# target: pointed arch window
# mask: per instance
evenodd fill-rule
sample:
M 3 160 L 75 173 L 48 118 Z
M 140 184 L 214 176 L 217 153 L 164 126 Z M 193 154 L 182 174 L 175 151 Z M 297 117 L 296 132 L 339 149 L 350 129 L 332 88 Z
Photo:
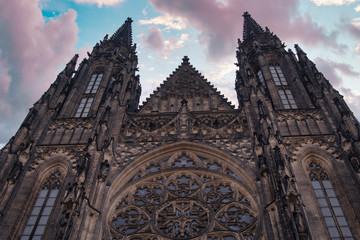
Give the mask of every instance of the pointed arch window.
M 94 99 L 93 97 L 88 97 L 90 98 L 84 98 L 82 99 L 75 115 L 76 118 L 81 117 L 87 117 L 91 107 L 92 103 Z
M 275 83 L 275 85 L 280 86 L 288 85 L 287 81 L 286 80 L 280 67 L 281 66 L 269 66 L 270 71 L 272 76 Z
M 337 198 L 334 190 L 327 174 L 321 166 L 315 162 L 310 163 L 310 174 L 309 174 L 313 188 L 315 192 L 323 217 L 330 235 L 331 239 L 343 239 L 348 240 L 353 239 L 350 229 L 344 216 L 344 214 Z
M 90 80 L 86 90 L 85 93 L 88 94 L 95 94 L 97 91 L 101 81 L 103 74 L 101 73 L 95 73 L 97 74 L 93 74 Z
M 60 178 L 61 176 L 59 171 L 55 171 L 57 172 L 52 173 L 47 180 L 43 186 L 37 198 L 29 218 L 27 222 L 23 233 L 20 240 L 25 240 L 30 239 L 34 240 L 37 239 L 41 239 L 55 203 L 56 198 L 59 192 L 60 184 Z
M 278 92 L 284 108 L 287 109 L 296 109 L 298 108 L 295 101 L 293 96 L 290 90 L 288 89 L 279 89 Z

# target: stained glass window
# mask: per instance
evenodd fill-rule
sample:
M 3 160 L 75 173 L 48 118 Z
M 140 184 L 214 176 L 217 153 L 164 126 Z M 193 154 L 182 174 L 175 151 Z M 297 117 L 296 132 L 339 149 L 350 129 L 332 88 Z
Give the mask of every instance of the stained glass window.
M 82 99 L 75 115 L 75 117 L 87 117 L 90 110 L 91 106 L 92 103 L 94 98 L 92 97 L 88 97 L 90 98 L 84 98 Z
M 297 109 L 297 106 L 292 94 L 290 90 L 288 89 L 279 89 L 278 92 L 284 108 L 287 109 Z
M 50 216 L 57 197 L 59 191 L 60 181 L 60 174 L 57 170 L 56 172 L 52 173 L 46 182 L 43 186 L 38 196 L 29 218 L 26 225 L 23 233 L 20 240 L 25 240 L 29 239 L 33 240 L 38 239 L 40 240 L 44 232 L 47 223 Z
M 91 94 L 89 93 L 93 94 L 96 93 L 100 84 L 103 74 L 101 73 L 96 73 L 98 74 L 93 74 L 90 80 L 86 90 L 85 93 L 87 94 Z
M 173 171 L 158 172 L 158 170 L 151 172 L 151 177 L 137 177 L 136 180 L 131 180 L 132 185 L 123 191 L 122 195 L 118 200 L 114 212 L 109 220 L 110 231 L 113 239 L 159 239 L 160 236 L 165 239 L 250 239 L 254 239 L 257 215 L 253 205 L 250 200 L 251 196 L 235 181 L 215 173 L 220 171 L 221 165 L 215 162 L 210 162 L 206 165 L 213 173 L 205 172 L 200 173 L 195 161 L 184 154 L 172 160 L 171 164 Z M 153 169 L 156 165 L 150 165 L 148 170 Z
M 329 232 L 331 239 L 342 239 L 349 240 L 353 239 L 350 229 L 344 216 L 344 214 L 337 198 L 335 192 L 326 172 L 324 170 L 318 163 L 312 162 L 310 165 L 310 174 L 311 182 L 317 198 L 324 220 Z
M 275 83 L 275 85 L 279 86 L 284 85 L 288 85 L 288 84 L 284 76 L 280 67 L 278 66 L 270 66 L 269 68 L 272 76 Z

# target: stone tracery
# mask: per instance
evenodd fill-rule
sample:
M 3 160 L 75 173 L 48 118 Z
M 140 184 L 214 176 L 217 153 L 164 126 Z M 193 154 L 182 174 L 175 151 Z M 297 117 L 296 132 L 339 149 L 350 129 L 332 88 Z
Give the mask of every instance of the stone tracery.
M 147 168 L 155 170 L 146 175 L 138 174 L 137 179 L 132 178 L 118 200 L 116 208 L 109 222 L 110 231 L 113 239 L 121 240 L 130 239 L 219 239 L 229 240 L 236 239 L 254 239 L 257 215 L 251 195 L 233 178 L 226 177 L 218 171 L 220 165 L 212 160 L 208 165 L 207 171 L 203 171 L 195 165 L 208 160 L 195 156 L 179 155 L 174 159 L 168 159 L 160 162 L 168 164 L 172 167 L 160 172 L 155 162 Z

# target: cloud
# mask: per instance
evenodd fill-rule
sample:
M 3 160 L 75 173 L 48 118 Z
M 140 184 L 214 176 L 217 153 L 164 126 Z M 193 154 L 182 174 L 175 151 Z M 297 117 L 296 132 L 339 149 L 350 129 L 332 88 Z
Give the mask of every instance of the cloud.
M 165 41 L 163 37 L 162 36 L 161 31 L 159 28 L 155 27 L 150 27 L 148 35 L 145 38 L 145 46 L 156 51 L 161 52 L 164 48 L 164 43 Z
M 354 94 L 352 90 L 348 88 L 341 88 L 339 92 L 343 95 L 346 102 L 357 118 L 359 120 L 360 120 L 359 116 L 360 108 L 360 103 L 359 105 L 360 99 L 360 95 L 358 94 Z
M 223 64 L 222 64 L 219 66 L 214 70 L 209 73 L 204 73 L 204 74 L 207 79 L 216 80 L 223 79 L 227 74 L 231 74 L 231 76 L 236 72 L 237 68 L 234 63 L 230 62 L 228 62 Z
M 357 6 L 353 9 L 357 12 L 359 12 L 360 10 L 360 5 Z
M 349 24 L 347 25 L 349 30 L 351 31 L 349 32 L 355 36 L 355 37 L 360 38 L 360 18 L 356 18 L 352 19 L 350 26 Z
M 207 47 L 207 53 L 210 60 L 221 61 L 226 57 L 232 55 L 236 46 L 236 39 L 242 37 L 242 28 L 243 18 L 240 13 L 245 11 L 249 11 L 257 22 L 265 28 L 265 23 L 284 41 L 291 41 L 296 40 L 312 46 L 326 44 L 337 51 L 341 51 L 344 47 L 336 44 L 336 33 L 327 33 L 325 29 L 314 23 L 310 15 L 303 16 L 298 16 L 296 10 L 300 0 L 284 0 L 262 1 L 259 9 L 259 1 L 237 0 L 228 0 L 224 2 L 216 0 L 199 0 L 195 1 L 191 0 L 174 1 L 160 0 L 149 0 L 156 10 L 165 14 L 182 18 L 190 26 L 199 31 L 199 43 Z
M 126 0 L 75 0 L 75 2 L 80 3 L 99 4 L 98 5 L 98 7 L 102 7 L 102 5 L 114 6 L 115 5 L 123 2 Z
M 360 18 L 355 18 L 351 20 L 351 23 L 350 23 L 344 18 L 340 20 L 343 27 L 343 29 L 348 31 L 351 35 L 357 39 L 359 39 L 360 37 Z M 356 45 L 357 45 L 354 50 L 358 53 L 360 53 L 360 41 L 356 41 Z
M 214 83 L 216 88 L 226 97 L 227 97 L 230 102 L 234 105 L 238 105 L 238 103 L 236 95 L 234 91 L 234 72 L 235 74 L 237 68 L 231 59 L 230 61 L 222 63 L 222 64 L 212 67 L 211 66 L 211 71 L 202 73 L 205 77 L 207 79 Z
M 10 74 L 9 76 L 10 67 L 6 60 L 3 60 L 1 48 L 0 50 L 0 112 L 1 112 L 6 115 L 4 116 L 9 116 L 11 113 L 11 108 L 10 104 L 6 102 L 6 97 L 8 94 L 11 81 L 12 80 Z
M 317 64 L 317 68 L 324 73 L 324 75 L 336 89 L 338 89 L 340 93 L 344 96 L 346 102 L 355 114 L 355 115 L 359 116 L 360 108 L 359 101 L 360 103 L 360 94 L 356 93 L 350 89 L 343 86 L 343 82 L 340 76 L 346 76 L 358 78 L 360 77 L 360 73 L 353 70 L 351 66 L 347 64 L 342 63 L 338 63 L 330 60 L 320 58 L 316 58 L 314 62 L 318 63 Z
M 74 53 L 74 48 L 77 41 L 77 37 L 78 29 L 75 20 L 77 15 L 75 11 L 71 9 L 59 16 L 59 19 L 51 19 L 46 24 L 38 4 L 39 0 L 28 0 L 26 1 L 3 1 L 0 7 L 0 77 L 0 142 L 4 142 L 9 139 L 3 139 L 14 133 L 18 127 L 19 123 L 24 117 L 23 115 L 29 107 L 29 103 L 36 101 L 55 79 L 61 68 L 70 60 Z
M 354 3 L 355 1 L 359 1 L 357 0 L 310 0 L 318 6 L 325 6 L 336 5 L 338 6 L 348 4 Z
M 316 64 L 319 71 L 323 72 L 326 77 L 331 83 L 335 88 L 339 89 L 343 88 L 343 83 L 342 79 L 338 76 L 338 73 L 345 76 L 354 77 L 360 77 L 360 73 L 353 70 L 351 66 L 348 64 L 341 63 L 335 62 L 331 60 L 321 58 L 317 58 L 313 60 Z
M 167 41 L 163 38 L 161 30 L 158 28 L 153 26 L 149 28 L 149 32 L 147 36 L 143 34 L 139 36 L 144 42 L 144 47 L 147 48 L 151 49 L 155 51 L 159 54 L 165 57 L 173 50 L 177 48 L 183 47 L 184 43 L 189 39 L 189 35 L 187 34 L 181 34 L 180 38 L 179 40 L 174 37 L 170 37 Z
M 165 27 L 165 29 L 169 29 L 182 30 L 186 28 L 185 20 L 180 17 L 175 17 L 168 14 L 164 14 L 166 15 L 159 16 L 148 20 L 139 20 L 139 24 L 144 25 L 154 24 L 155 25 L 164 25 Z

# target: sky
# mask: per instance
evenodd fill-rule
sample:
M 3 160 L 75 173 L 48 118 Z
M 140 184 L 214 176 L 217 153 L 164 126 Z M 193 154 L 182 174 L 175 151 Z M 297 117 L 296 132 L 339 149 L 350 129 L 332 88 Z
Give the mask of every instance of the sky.
M 357 118 L 360 119 L 360 0 L 180 0 L 10 0 L 0 0 L 0 148 L 14 135 L 34 102 L 40 98 L 74 54 L 79 53 L 80 61 L 87 56 L 87 51 L 91 52 L 93 46 L 107 34 L 112 35 L 129 16 L 133 19 L 133 40 L 137 45 L 140 80 L 143 88 L 141 103 L 181 64 L 181 60 L 186 54 L 190 59 L 190 63 L 221 91 L 233 104 L 238 106 L 234 89 L 237 38 L 242 38 L 243 13 L 247 10 L 264 29 L 265 25 L 280 38 L 294 52 L 294 44 L 298 43 L 324 75 L 343 96 Z

